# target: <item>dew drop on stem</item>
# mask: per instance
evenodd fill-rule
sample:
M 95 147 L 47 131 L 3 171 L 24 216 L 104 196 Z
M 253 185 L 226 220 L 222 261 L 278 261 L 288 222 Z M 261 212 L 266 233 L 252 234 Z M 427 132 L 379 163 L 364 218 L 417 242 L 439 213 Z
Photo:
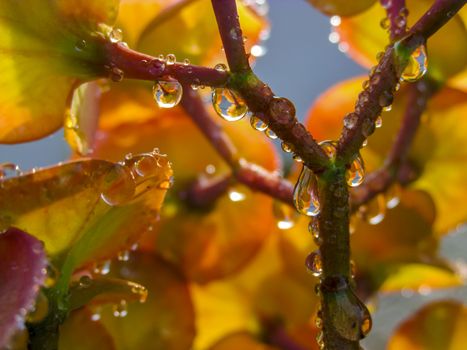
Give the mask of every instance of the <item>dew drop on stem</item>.
M 155 83 L 153 87 L 153 96 L 156 102 L 160 108 L 172 108 L 176 106 L 180 102 L 183 93 L 183 89 L 181 85 L 178 81 L 174 80 L 168 80 L 162 81 L 162 80 Z
M 296 210 L 301 214 L 309 216 L 315 216 L 319 214 L 320 208 L 319 200 L 318 195 L 318 187 L 317 180 L 315 175 L 310 169 L 305 166 L 303 166 L 298 180 L 295 186 L 293 195 L 293 199 Z
M 401 80 L 407 82 L 415 82 L 422 78 L 426 73 L 428 68 L 428 64 L 426 50 L 425 45 L 421 45 L 414 50 L 410 56 L 407 65 L 404 70 L 401 76 Z
M 307 268 L 312 274 L 313 276 L 317 277 L 321 276 L 323 268 L 322 264 L 321 255 L 319 251 L 314 251 L 308 255 L 306 259 L 305 264 Z
M 258 131 L 265 131 L 268 127 L 269 126 L 265 123 L 258 117 L 254 115 L 253 114 L 250 118 L 250 124 L 252 127 L 254 129 Z
M 351 187 L 356 187 L 360 185 L 363 181 L 364 180 L 365 172 L 364 165 L 362 157 L 361 157 L 359 153 L 353 160 L 350 165 L 346 172 L 346 178 L 347 184 Z
M 227 121 L 237 121 L 243 118 L 246 114 L 248 110 L 247 106 L 243 99 L 235 92 L 229 89 L 223 88 L 214 88 L 212 94 L 212 102 L 214 109 L 218 115 L 222 118 Z

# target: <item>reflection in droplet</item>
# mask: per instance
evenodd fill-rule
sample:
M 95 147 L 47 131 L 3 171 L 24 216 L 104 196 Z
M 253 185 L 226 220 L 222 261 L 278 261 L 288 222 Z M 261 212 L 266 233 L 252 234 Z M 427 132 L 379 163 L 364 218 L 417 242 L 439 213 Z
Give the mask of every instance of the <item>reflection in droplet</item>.
M 238 94 L 233 91 L 229 89 L 223 88 L 214 88 L 212 94 L 212 100 L 213 106 L 217 114 L 227 121 L 237 121 L 243 118 L 246 114 L 248 110 L 245 102 Z
M 178 81 L 174 80 L 168 80 L 166 81 L 159 81 L 154 84 L 153 89 L 153 96 L 157 103 L 160 108 L 171 108 L 176 106 L 180 102 L 183 93 L 183 89 L 181 85 Z
M 250 118 L 250 123 L 253 128 L 258 131 L 265 131 L 268 127 L 269 126 L 265 123 L 259 118 L 253 115 Z
M 365 172 L 363 160 L 360 155 L 359 153 L 351 163 L 349 168 L 346 172 L 346 176 L 347 184 L 351 187 L 356 187 L 360 185 L 363 181 L 364 180 Z
M 102 200 L 109 205 L 112 206 L 122 205 L 130 201 L 134 197 L 136 185 L 132 174 L 126 167 L 116 164 L 108 174 L 106 174 L 104 181 L 104 188 L 101 194 Z
M 322 273 L 323 266 L 322 265 L 321 256 L 319 252 L 320 251 L 314 251 L 308 255 L 306 259 L 305 264 L 307 268 L 315 277 L 319 277 Z
M 407 82 L 413 82 L 417 81 L 424 76 L 427 71 L 428 65 L 427 61 L 427 57 L 425 45 L 422 45 L 415 49 L 412 53 L 409 59 L 408 63 L 403 72 L 401 76 L 401 80 Z
M 316 176 L 314 174 L 310 169 L 305 166 L 303 166 L 298 180 L 295 186 L 293 195 L 294 203 L 296 210 L 300 213 L 309 216 L 315 216 L 319 214 L 320 208 L 318 193 L 318 188 Z

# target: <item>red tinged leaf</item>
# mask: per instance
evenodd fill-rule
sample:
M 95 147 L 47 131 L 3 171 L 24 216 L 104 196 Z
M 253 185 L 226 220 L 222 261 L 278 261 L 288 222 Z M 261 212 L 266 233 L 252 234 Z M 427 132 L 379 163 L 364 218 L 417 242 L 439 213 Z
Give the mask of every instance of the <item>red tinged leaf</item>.
M 7 345 L 10 338 L 17 329 L 23 326 L 24 320 L 27 313 L 34 305 L 35 300 L 40 287 L 44 281 L 46 274 L 45 270 L 47 263 L 46 257 L 43 245 L 39 240 L 20 230 L 15 228 L 10 228 L 3 233 L 0 233 L 0 340 L 0 349 Z

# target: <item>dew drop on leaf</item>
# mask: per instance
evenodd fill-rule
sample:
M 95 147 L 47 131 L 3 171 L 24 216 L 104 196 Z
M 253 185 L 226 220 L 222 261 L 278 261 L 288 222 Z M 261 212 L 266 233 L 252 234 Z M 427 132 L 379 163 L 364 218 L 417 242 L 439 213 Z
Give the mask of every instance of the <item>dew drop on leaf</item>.
M 360 155 L 359 153 L 351 163 L 348 170 L 346 172 L 346 176 L 347 184 L 351 187 L 357 187 L 363 182 L 365 173 L 363 160 Z
M 225 120 L 228 121 L 237 121 L 243 118 L 246 114 L 248 110 L 246 104 L 242 98 L 238 94 L 233 91 L 229 89 L 221 88 L 214 88 L 212 94 L 212 100 L 213 106 L 217 114 Z
M 155 100 L 160 108 L 171 108 L 176 106 L 180 102 L 183 93 L 183 89 L 181 85 L 178 81 L 174 80 L 168 80 L 166 81 L 159 81 L 154 84 L 153 89 L 153 96 Z
M 233 202 L 238 202 L 242 201 L 246 199 L 246 195 L 245 194 L 238 191 L 234 189 L 230 189 L 228 193 L 228 195 L 229 199 Z
M 282 142 L 281 145 L 282 150 L 286 153 L 290 153 L 293 152 L 293 146 L 289 144 L 286 142 Z
M 426 50 L 425 45 L 421 45 L 413 51 L 409 59 L 408 63 L 403 72 L 401 76 L 401 80 L 407 82 L 413 82 L 417 81 L 424 76 L 427 71 L 427 67 L 428 67 Z
M 130 260 L 130 251 L 126 250 L 122 250 L 124 251 L 120 251 L 117 256 L 118 261 L 126 262 Z
M 320 208 L 318 193 L 317 179 L 313 172 L 305 166 L 303 166 L 298 180 L 295 186 L 293 196 L 294 204 L 297 211 L 301 214 L 309 216 L 315 216 L 319 214 Z
M 111 206 L 115 206 L 124 204 L 130 201 L 134 197 L 136 186 L 134 179 L 130 171 L 126 167 L 119 165 L 115 165 L 112 169 L 106 176 L 104 180 L 105 183 L 104 188 L 101 194 L 101 197 L 104 202 Z
M 337 143 L 336 141 L 331 141 L 327 140 L 319 143 L 319 144 L 323 150 L 330 159 L 334 159 L 336 155 L 336 151 Z

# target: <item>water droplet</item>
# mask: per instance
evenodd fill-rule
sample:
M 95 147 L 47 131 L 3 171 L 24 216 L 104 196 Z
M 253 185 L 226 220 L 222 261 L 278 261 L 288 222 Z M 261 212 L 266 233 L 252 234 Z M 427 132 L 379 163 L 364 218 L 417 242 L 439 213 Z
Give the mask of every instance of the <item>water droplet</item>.
M 367 146 L 368 144 L 368 139 L 365 139 L 362 143 L 362 148 Z
M 166 57 L 166 64 L 168 65 L 172 65 L 176 63 L 176 56 L 173 54 L 168 54 Z
M 117 258 L 119 261 L 126 262 L 130 260 L 130 251 L 126 250 L 122 251 L 120 251 L 117 256 Z
M 118 28 L 114 28 L 111 32 L 110 31 L 109 38 L 112 43 L 118 43 L 122 41 L 123 39 L 123 34 L 122 30 Z
M 319 200 L 318 195 L 318 188 L 316 176 L 314 174 L 310 169 L 305 166 L 303 166 L 298 180 L 295 186 L 294 191 L 293 198 L 295 207 L 298 212 L 305 215 L 310 216 L 315 216 L 319 214 L 320 208 Z
M 83 40 L 78 40 L 75 45 L 75 46 L 76 51 L 80 51 L 79 52 L 83 51 L 87 48 L 87 44 L 86 40 L 82 39 Z
M 294 154 L 293 156 L 293 160 L 298 163 L 303 163 L 303 159 L 297 154 Z
M 319 277 L 322 273 L 323 266 L 322 265 L 321 255 L 320 255 L 319 251 L 316 251 L 309 254 L 306 259 L 305 264 L 307 268 L 315 277 Z
M 190 65 L 190 60 L 187 58 L 186 57 L 183 61 L 183 64 L 186 66 Z
M 7 179 L 16 177 L 21 175 L 22 174 L 21 170 L 19 166 L 13 163 L 0 163 L 0 179 Z
M 427 71 L 427 57 L 425 45 L 421 45 L 416 49 L 414 50 L 409 59 L 408 63 L 403 72 L 401 76 L 401 80 L 408 82 L 414 82 L 418 80 L 424 76 Z
M 379 128 L 383 125 L 382 124 L 383 121 L 381 116 L 378 116 L 375 122 L 375 128 Z
M 285 142 L 282 142 L 281 145 L 282 150 L 286 153 L 290 153 L 293 152 L 293 146 Z
M 387 91 L 383 91 L 379 97 L 378 101 L 380 106 L 381 107 L 382 107 L 384 111 L 390 111 L 392 107 L 391 108 L 393 101 L 393 96 L 391 92 Z
M 337 143 L 336 141 L 332 141 L 326 140 L 319 143 L 319 144 L 323 150 L 330 159 L 334 159 L 336 155 L 337 149 Z
M 261 120 L 261 119 L 256 116 L 252 115 L 250 118 L 250 123 L 253 128 L 258 131 L 265 131 L 268 127 L 268 125 Z
M 79 280 L 79 287 L 82 288 L 86 288 L 90 287 L 92 283 L 92 279 L 91 277 L 87 275 L 83 275 Z
M 121 300 L 120 303 L 113 305 L 112 310 L 113 308 L 113 314 L 115 317 L 122 318 L 126 317 L 128 313 L 127 303 L 125 300 Z
M 227 121 L 238 121 L 244 117 L 248 110 L 246 104 L 242 98 L 238 94 L 231 90 L 223 88 L 214 88 L 212 94 L 212 100 L 213 106 L 217 114 Z
M 280 124 L 287 124 L 294 120 L 296 113 L 295 107 L 291 101 L 285 98 L 279 97 L 274 97 L 271 101 L 269 107 L 269 111 L 271 116 L 274 120 Z
M 375 125 L 373 121 L 369 118 L 367 118 L 363 120 L 362 125 L 362 132 L 363 136 L 368 137 L 372 134 L 373 134 L 375 129 Z
M 358 213 L 361 218 L 367 222 L 372 225 L 376 225 L 382 222 L 385 216 L 386 210 L 386 203 L 384 195 L 380 194 L 375 198 L 367 203 L 367 204 L 360 207 Z
M 229 198 L 232 202 L 238 202 L 242 201 L 246 199 L 246 195 L 243 193 L 236 191 L 238 190 L 231 189 L 228 194 Z
M 105 177 L 104 182 L 104 189 L 101 194 L 101 197 L 104 202 L 111 206 L 121 205 L 127 203 L 134 197 L 136 186 L 134 179 L 130 171 L 126 167 L 119 165 L 115 165 L 109 172 Z
M 320 246 L 322 243 L 322 238 L 320 237 L 319 224 L 318 220 L 315 216 L 315 218 L 312 218 L 308 226 L 308 230 L 313 237 L 314 241 L 317 246 Z
M 315 324 L 316 328 L 321 329 L 322 329 L 323 325 L 323 321 L 321 317 L 320 317 L 317 312 L 317 314 L 315 318 Z M 318 285 L 319 287 L 319 284 Z
M 350 113 L 345 116 L 343 121 L 344 125 L 345 128 L 349 129 L 353 129 L 356 125 L 358 120 L 358 116 L 354 113 Z
M 138 175 L 142 177 L 150 176 L 150 175 L 155 173 L 160 167 L 155 157 L 147 156 L 143 156 L 135 162 L 133 166 L 136 173 Z
M 227 69 L 227 68 L 225 64 L 221 63 L 217 64 L 216 64 L 214 68 L 215 68 L 215 70 L 223 72 L 228 70 Z
M 383 18 L 380 22 L 380 24 L 381 28 L 386 29 L 388 29 L 390 24 L 389 18 L 387 17 Z
M 397 183 L 395 183 L 387 190 L 385 194 L 386 200 L 386 206 L 389 210 L 394 208 L 400 203 L 401 189 L 400 185 Z
M 106 261 L 101 261 L 96 263 L 93 270 L 94 273 L 102 275 L 107 275 L 110 271 L 111 265 L 111 261 L 109 260 L 104 260 Z
M 174 80 L 168 80 L 166 81 L 159 81 L 154 84 L 153 89 L 153 96 L 157 103 L 160 108 L 171 108 L 177 105 L 180 101 L 183 93 L 183 89 L 181 85 L 178 81 Z
M 324 337 L 324 333 L 323 331 L 319 331 L 316 336 L 316 340 L 317 344 L 320 349 L 325 349 Z
M 121 82 L 124 78 L 124 71 L 117 67 L 111 67 L 109 75 L 110 79 L 114 82 Z
M 363 182 L 365 173 L 363 160 L 360 155 L 359 153 L 351 163 L 349 168 L 346 172 L 346 178 L 347 184 L 351 187 L 357 187 Z
M 266 129 L 264 133 L 265 133 L 266 136 L 270 139 L 274 140 L 278 138 L 278 136 L 274 133 L 276 132 L 272 131 L 269 127 L 268 129 Z
M 298 215 L 294 209 L 289 205 L 280 201 L 276 200 L 273 203 L 273 214 L 277 221 L 277 227 L 282 230 L 286 230 L 292 228 L 295 224 Z

